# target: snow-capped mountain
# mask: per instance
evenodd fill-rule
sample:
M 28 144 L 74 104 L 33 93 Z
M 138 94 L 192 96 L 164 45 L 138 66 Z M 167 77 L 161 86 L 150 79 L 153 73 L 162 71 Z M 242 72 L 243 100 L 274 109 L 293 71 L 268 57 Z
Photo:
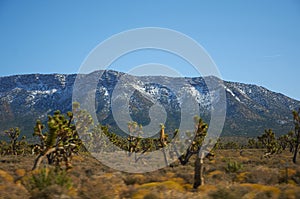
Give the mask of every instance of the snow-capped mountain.
M 178 128 L 178 123 L 180 123 L 181 105 L 182 97 L 185 95 L 180 92 L 185 92 L 194 97 L 199 106 L 200 114 L 208 123 L 210 119 L 211 100 L 218 98 L 217 90 L 221 88 L 225 90 L 227 99 L 226 100 L 227 105 L 225 125 L 223 131 L 223 135 L 232 135 L 255 136 L 262 133 L 265 129 L 272 128 L 276 133 L 281 134 L 286 133 L 293 128 L 293 124 L 291 111 L 300 107 L 300 102 L 262 87 L 254 85 L 239 83 L 222 81 L 215 77 L 180 78 L 168 77 L 137 77 L 114 71 L 106 71 L 102 74 L 100 70 L 90 74 L 80 75 L 51 74 L 46 75 L 38 74 L 7 76 L 9 77 L 0 77 L 0 133 L 11 127 L 20 127 L 26 135 L 31 135 L 37 118 L 45 122 L 48 115 L 52 113 L 56 110 L 60 110 L 63 112 L 70 111 L 72 106 L 72 96 L 76 77 L 87 79 L 91 82 L 97 81 L 98 83 L 94 91 L 95 95 L 95 106 L 98 119 L 103 124 L 109 124 L 115 131 L 119 131 L 113 118 L 111 103 L 127 96 L 129 109 L 131 118 L 141 124 L 146 125 L 150 122 L 149 112 L 156 100 L 163 106 L 167 115 L 166 126 L 171 129 Z M 117 89 L 127 89 L 131 87 L 132 93 L 120 92 L 118 96 L 112 99 L 112 97 Z M 207 82 L 212 82 L 216 86 L 211 90 L 208 89 Z M 76 89 L 86 89 L 86 84 L 78 84 Z M 165 84 L 177 87 L 176 93 Z M 102 75 L 101 81 L 98 80 L 100 72 Z M 188 82 L 183 85 L 182 82 Z

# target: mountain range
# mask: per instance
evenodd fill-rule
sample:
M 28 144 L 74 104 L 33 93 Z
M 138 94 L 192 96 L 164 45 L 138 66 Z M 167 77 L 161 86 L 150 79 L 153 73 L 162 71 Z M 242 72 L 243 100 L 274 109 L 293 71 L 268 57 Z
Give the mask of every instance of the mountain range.
M 157 76 L 138 77 L 115 71 L 98 71 L 88 74 L 80 74 L 80 76 L 97 82 L 95 90 L 95 108 L 98 119 L 102 124 L 108 125 L 116 132 L 121 133 L 114 120 L 111 106 L 113 93 L 120 81 L 124 85 L 130 85 L 135 89 L 129 99 L 129 110 L 131 118 L 141 124 L 146 125 L 150 122 L 149 113 L 150 108 L 154 104 L 153 99 L 160 102 L 164 108 L 167 114 L 166 129 L 175 130 L 180 122 L 180 101 L 174 92 L 162 84 L 166 82 L 170 85 L 175 85 L 181 82 L 189 82 L 185 86 L 184 90 L 194 96 L 199 105 L 200 115 L 205 121 L 209 122 L 211 105 L 211 94 L 213 91 L 209 91 L 206 82 L 209 81 L 217 83 L 218 86 L 222 86 L 226 94 L 226 106 L 227 104 L 225 124 L 222 133 L 223 136 L 240 136 L 253 137 L 259 135 L 266 129 L 272 128 L 276 134 L 284 134 L 293 129 L 292 110 L 300 108 L 300 102 L 279 93 L 273 92 L 263 87 L 255 85 L 233 82 L 223 81 L 215 77 L 187 77 L 189 78 Z M 20 127 L 23 133 L 29 136 L 33 133 L 33 128 L 37 119 L 46 122 L 47 116 L 57 110 L 64 112 L 72 110 L 72 97 L 75 81 L 78 76 L 77 74 L 31 74 L 27 75 L 19 75 L 0 77 L 0 131 L 3 135 L 4 130 L 13 127 Z M 141 79 L 153 82 L 145 84 L 141 83 Z M 99 80 L 97 78 L 99 74 L 103 74 Z M 78 86 L 84 88 L 84 84 Z

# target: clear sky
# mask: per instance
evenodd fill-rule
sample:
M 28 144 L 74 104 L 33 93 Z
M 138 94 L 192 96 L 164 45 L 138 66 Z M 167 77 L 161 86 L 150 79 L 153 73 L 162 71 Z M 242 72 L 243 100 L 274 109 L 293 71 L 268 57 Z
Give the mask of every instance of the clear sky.
M 260 85 L 272 90 L 300 100 L 300 0 L 253 0 L 237 1 L 233 0 L 223 1 L 204 1 L 142 0 L 79 1 L 73 0 L 29 1 L 0 0 L 0 76 L 34 73 L 74 73 L 78 72 L 80 65 L 92 49 L 101 42 L 113 35 L 129 29 L 145 27 L 162 27 L 176 30 L 190 36 L 205 48 L 217 65 L 224 80 L 235 81 Z M 144 54 L 140 60 L 134 60 L 134 64 L 152 61 Z M 163 64 L 169 56 L 163 56 Z

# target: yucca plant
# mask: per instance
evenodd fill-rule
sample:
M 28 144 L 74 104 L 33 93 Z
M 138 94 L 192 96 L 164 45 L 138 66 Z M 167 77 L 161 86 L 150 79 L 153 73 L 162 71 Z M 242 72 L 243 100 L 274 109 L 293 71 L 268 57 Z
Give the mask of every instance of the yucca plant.
M 40 190 L 40 191 L 52 185 L 57 185 L 62 187 L 66 189 L 70 189 L 72 186 L 72 181 L 65 170 L 61 170 L 53 168 L 42 168 L 36 172 L 36 171 L 23 179 L 22 182 L 26 188 L 30 191 L 32 191 L 36 189 Z
M 227 163 L 227 167 L 225 169 L 227 172 L 232 173 L 233 173 L 237 172 L 243 168 L 243 164 L 236 161 L 230 161 Z

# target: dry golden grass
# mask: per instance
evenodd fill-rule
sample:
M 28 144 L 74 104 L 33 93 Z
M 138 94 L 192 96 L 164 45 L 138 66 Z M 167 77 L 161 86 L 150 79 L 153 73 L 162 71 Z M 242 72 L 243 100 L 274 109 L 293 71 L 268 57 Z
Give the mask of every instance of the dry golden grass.
M 15 199 L 22 198 L 29 198 L 30 195 L 29 194 L 27 190 L 19 183 L 15 183 L 14 180 L 13 176 L 8 173 L 8 172 L 1 170 L 0 171 L 0 197 L 1 199 L 4 198 L 17 198 Z
M 5 183 L 3 182 L 9 183 L 13 183 L 14 179 L 11 175 L 6 172 L 7 171 L 0 170 L 0 182 Z
M 248 193 L 243 197 L 246 198 L 261 198 L 264 196 L 268 196 L 266 197 L 276 199 L 279 197 L 280 193 L 281 192 L 279 188 L 273 186 L 269 186 L 258 184 L 254 184 L 244 183 L 246 184 L 241 184 L 238 186 L 243 187 L 244 187 L 248 189 Z
M 105 166 L 95 159 L 87 155 L 75 156 L 73 159 L 73 169 L 68 172 L 68 176 L 72 179 L 72 187 L 67 190 L 57 185 L 52 185 L 42 190 L 26 190 L 22 183 L 29 179 L 33 175 L 39 172 L 39 170 L 32 172 L 31 170 L 35 156 L 8 156 L 0 157 L 0 198 L 66 198 L 143 198 L 147 199 L 164 198 L 247 198 L 276 198 L 280 199 L 291 198 L 300 198 L 300 166 L 291 162 L 292 154 L 285 152 L 269 158 L 262 158 L 263 150 L 241 150 L 220 150 L 215 152 L 216 156 L 214 161 L 205 160 L 205 167 L 204 171 L 205 185 L 193 191 L 194 156 L 186 166 L 178 165 L 143 174 L 132 174 L 120 172 L 112 169 Z M 227 173 L 225 170 L 229 160 L 235 161 L 243 164 L 243 168 L 235 173 Z M 288 177 L 286 180 L 286 166 L 288 166 Z

